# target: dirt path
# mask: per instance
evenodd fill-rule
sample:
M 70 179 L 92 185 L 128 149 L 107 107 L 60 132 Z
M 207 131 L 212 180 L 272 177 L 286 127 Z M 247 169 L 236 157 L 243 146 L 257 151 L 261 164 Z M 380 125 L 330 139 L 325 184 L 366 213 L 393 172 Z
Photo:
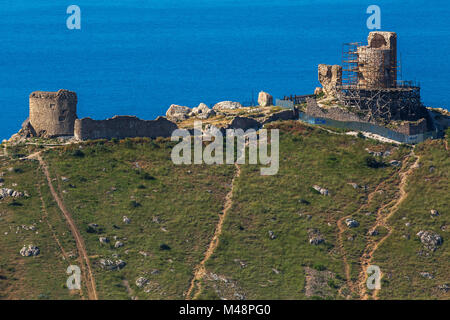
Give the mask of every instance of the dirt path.
M 350 217 L 351 216 L 346 216 L 341 218 L 337 221 L 337 225 L 339 230 L 338 235 L 338 246 L 342 254 L 343 258 L 346 280 L 347 285 L 351 292 L 355 291 L 354 290 L 353 287 L 353 283 L 351 282 L 350 265 L 348 264 L 346 251 L 345 250 L 343 242 L 343 235 L 346 229 L 343 224 L 344 220 Z
M 63 257 L 65 261 L 69 260 L 68 254 L 67 254 L 53 229 L 53 228 L 48 219 L 48 210 L 42 195 L 41 188 L 40 184 L 37 185 L 38 194 L 40 198 L 42 206 L 42 210 L 43 214 L 42 216 L 42 220 L 44 220 L 49 228 L 49 229 L 52 234 L 52 236 L 55 241 L 60 249 Z M 83 300 L 85 298 L 84 297 L 82 288 L 80 288 L 80 296 Z M 80 258 L 80 264 L 82 264 L 82 260 Z
M 392 233 L 392 229 L 387 222 L 398 209 L 402 202 L 406 199 L 408 195 L 405 189 L 408 181 L 408 178 L 419 165 L 420 157 L 415 155 L 413 151 L 410 155 L 416 157 L 416 161 L 411 165 L 409 169 L 405 171 L 406 166 L 408 165 L 407 161 L 404 162 L 400 175 L 399 193 L 399 197 L 380 207 L 377 212 L 377 218 L 375 223 L 372 227 L 369 232 L 372 231 L 381 226 L 387 229 L 388 233 L 384 237 L 377 241 L 376 239 L 370 239 L 360 260 L 360 264 L 362 268 L 358 278 L 359 288 L 359 294 L 362 299 L 368 299 L 369 297 L 366 286 L 367 270 L 371 263 L 375 252 L 378 248 Z M 373 298 L 377 298 L 378 289 L 373 292 Z M 390 208 L 387 214 L 383 214 L 384 210 L 389 207 Z
M 211 241 L 203 259 L 200 263 L 195 269 L 194 276 L 192 280 L 189 288 L 186 294 L 186 299 L 189 300 L 191 299 L 191 295 L 196 286 L 197 281 L 197 292 L 194 294 L 193 299 L 198 297 L 202 290 L 200 280 L 204 277 L 206 273 L 205 264 L 209 259 L 214 252 L 217 247 L 219 243 L 219 239 L 222 232 L 222 228 L 228 212 L 232 205 L 232 201 L 234 188 L 235 184 L 234 185 L 235 179 L 239 177 L 241 172 L 239 165 L 236 164 L 236 171 L 231 183 L 231 188 L 228 194 L 226 195 L 224 207 L 221 215 L 219 215 L 219 221 L 216 227 L 214 235 Z
M 134 292 L 132 288 L 130 287 L 129 282 L 128 280 L 124 279 L 123 281 L 123 285 L 124 285 L 126 289 L 128 294 L 132 300 L 138 300 L 138 299 L 135 295 L 134 297 Z
M 27 157 L 31 159 L 34 158 L 38 160 L 45 175 L 52 195 L 57 203 L 65 218 L 68 224 L 76 243 L 78 254 L 81 260 L 81 265 L 86 283 L 87 292 L 89 300 L 98 300 L 98 297 L 96 289 L 95 280 L 92 272 L 89 258 L 87 254 L 83 238 L 82 238 L 80 233 L 70 213 L 66 208 L 62 200 L 57 193 L 54 188 L 52 183 L 47 164 L 45 162 L 42 158 L 39 152 L 33 154 Z
M 351 275 L 350 266 L 347 259 L 347 255 L 345 250 L 344 245 L 343 235 L 347 229 L 344 223 L 345 219 L 352 217 L 350 215 L 340 218 L 337 222 L 338 230 L 338 246 L 341 252 L 343 257 L 344 267 L 346 278 L 346 283 L 351 292 L 355 292 L 355 287 L 351 279 Z M 390 178 L 390 177 L 383 181 L 379 184 L 377 186 L 368 196 L 367 201 L 364 205 L 362 205 L 358 211 L 359 213 L 363 209 L 368 207 L 368 206 L 372 201 L 375 196 L 379 191 L 379 190 L 383 188 L 386 183 Z

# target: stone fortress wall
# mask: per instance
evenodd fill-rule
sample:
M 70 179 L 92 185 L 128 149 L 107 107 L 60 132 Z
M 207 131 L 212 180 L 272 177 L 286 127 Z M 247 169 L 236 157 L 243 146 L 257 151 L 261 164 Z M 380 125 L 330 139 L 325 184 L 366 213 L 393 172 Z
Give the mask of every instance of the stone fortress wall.
M 90 118 L 76 119 L 75 124 L 74 135 L 77 140 L 100 139 L 107 139 L 116 138 L 121 139 L 129 137 L 147 137 L 151 138 L 162 137 L 170 137 L 173 131 L 178 128 L 176 124 L 163 117 L 159 117 L 155 120 L 142 120 L 134 116 L 116 116 L 112 118 L 104 120 L 94 120 Z
M 90 118 L 78 119 L 77 114 L 77 96 L 75 92 L 64 90 L 60 90 L 57 92 L 49 92 L 39 91 L 33 92 L 30 96 L 30 112 L 29 119 L 23 124 L 22 133 L 26 136 L 30 136 L 50 138 L 62 136 L 75 136 L 75 138 L 80 140 L 97 139 L 125 138 L 130 137 L 148 137 L 152 138 L 161 137 L 169 137 L 173 130 L 177 129 L 177 125 L 163 117 L 159 117 L 155 120 L 142 120 L 134 116 L 116 116 L 110 119 L 104 120 L 94 120 Z

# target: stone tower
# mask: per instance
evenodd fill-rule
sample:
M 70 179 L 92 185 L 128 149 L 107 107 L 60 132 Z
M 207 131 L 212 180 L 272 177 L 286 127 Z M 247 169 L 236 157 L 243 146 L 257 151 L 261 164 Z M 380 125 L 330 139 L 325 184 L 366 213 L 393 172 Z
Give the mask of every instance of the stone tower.
M 395 32 L 377 32 L 370 32 L 368 39 L 368 46 L 359 46 L 357 50 L 358 56 L 358 85 L 362 88 L 374 89 L 379 88 L 391 88 L 396 86 L 397 74 L 397 36 Z
M 59 136 L 70 136 L 74 135 L 74 124 L 77 117 L 77 93 L 66 90 L 60 90 L 57 92 L 47 92 L 39 91 L 33 92 L 30 96 L 30 103 L 29 101 L 30 111 L 29 120 L 31 125 L 37 136 L 45 137 L 49 138 Z

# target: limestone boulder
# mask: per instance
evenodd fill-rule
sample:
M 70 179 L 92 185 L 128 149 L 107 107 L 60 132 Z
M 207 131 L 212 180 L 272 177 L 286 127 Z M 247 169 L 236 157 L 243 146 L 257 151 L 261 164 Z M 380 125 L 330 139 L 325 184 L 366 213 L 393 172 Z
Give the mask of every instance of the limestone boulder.
M 198 105 L 199 106 L 192 109 L 192 115 L 195 116 L 200 119 L 207 119 L 212 117 L 216 115 L 216 112 L 208 107 L 206 104 L 202 103 L 201 103 Z
M 435 251 L 443 242 L 443 238 L 438 234 L 432 231 L 426 231 L 422 230 L 417 233 L 417 235 L 424 246 L 427 249 L 431 251 Z
M 30 244 L 31 245 L 25 246 L 20 250 L 20 254 L 25 257 L 36 256 L 40 254 L 40 250 L 39 248 L 35 246 Z
M 349 218 L 348 217 L 345 221 L 346 225 L 350 228 L 354 228 L 359 226 L 359 222 L 353 219 Z
M 192 109 L 192 113 L 195 114 L 207 113 L 208 112 L 211 110 L 206 104 L 202 103 L 201 102 L 198 106 Z
M 231 110 L 243 108 L 243 107 L 239 102 L 227 101 L 223 101 L 218 103 L 213 106 L 213 109 L 217 111 L 218 110 Z
M 272 106 L 273 104 L 273 98 L 270 94 L 263 91 L 261 91 L 258 96 L 258 104 L 262 107 Z
M 170 120 L 177 121 L 182 121 L 188 118 L 190 113 L 192 112 L 192 109 L 188 107 L 172 104 L 169 108 L 166 113 L 166 117 Z

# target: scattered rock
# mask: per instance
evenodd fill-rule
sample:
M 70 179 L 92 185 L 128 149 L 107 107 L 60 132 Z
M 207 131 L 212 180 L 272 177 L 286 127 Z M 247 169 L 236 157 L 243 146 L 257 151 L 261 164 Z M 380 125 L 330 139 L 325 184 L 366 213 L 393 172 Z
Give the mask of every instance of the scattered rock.
M 139 255 L 140 254 L 146 257 L 150 256 L 150 253 L 143 251 L 139 251 Z
M 25 194 L 21 192 L 13 190 L 14 189 L 5 188 L 1 188 L 0 191 L 0 200 L 1 200 L 8 197 L 16 198 L 20 198 L 25 196 Z
M 400 166 L 401 164 L 401 162 L 397 160 L 392 160 L 388 163 L 392 166 Z
M 123 216 L 123 221 L 125 224 L 129 224 L 131 221 L 127 216 Z
M 269 94 L 263 91 L 261 91 L 258 96 L 258 104 L 262 107 L 272 106 L 273 104 L 273 97 Z
M 271 240 L 277 239 L 276 238 L 276 236 L 273 231 L 269 231 L 268 234 L 269 232 L 269 236 Z
M 312 245 L 318 245 L 325 242 L 325 240 L 321 234 L 319 230 L 315 229 L 309 229 L 308 232 L 309 239 L 309 243 Z
M 243 107 L 239 102 L 227 101 L 223 101 L 214 105 L 213 108 L 215 110 L 231 110 L 243 108 Z
M 70 179 L 64 176 L 61 176 L 61 180 L 64 182 L 68 182 Z
M 36 256 L 40 254 L 40 249 L 36 246 L 29 244 L 31 245 L 25 246 L 20 250 L 20 254 L 25 257 L 34 256 Z
M 158 216 L 153 216 L 152 221 L 153 222 L 159 224 L 160 222 L 160 220 Z
M 359 184 L 353 183 L 349 183 L 354 189 L 358 189 L 359 186 L 357 185 Z
M 379 235 L 379 234 L 378 230 L 374 229 L 376 230 L 372 230 L 368 232 L 368 235 L 371 236 L 375 236 Z
M 432 275 L 428 272 L 420 272 L 420 275 L 425 278 L 428 279 L 432 279 L 434 278 L 433 275 Z
M 234 259 L 234 262 L 239 263 L 239 264 L 241 268 L 244 268 L 248 265 L 243 261 L 238 259 Z
M 440 290 L 446 293 L 448 292 L 450 287 L 449 286 L 448 284 L 441 284 L 443 285 L 439 285 L 438 288 Z
M 329 193 L 328 189 L 323 188 L 317 185 L 314 185 L 313 188 L 314 189 L 320 193 L 322 195 L 328 196 L 329 194 Z
M 348 218 L 345 220 L 346 226 L 350 228 L 354 228 L 359 226 L 359 222 L 357 222 L 357 221 L 353 219 Z
M 201 120 L 208 119 L 215 116 L 216 114 L 215 110 L 209 109 L 209 111 L 202 113 L 198 114 L 197 117 L 199 119 L 203 119 Z
M 105 244 L 109 243 L 109 239 L 105 237 L 99 237 L 99 242 L 103 244 Z
M 126 263 L 122 260 L 117 260 L 113 261 L 109 259 L 100 259 L 100 264 L 103 269 L 108 270 L 119 270 L 125 267 L 126 265 Z
M 431 211 L 430 209 L 430 213 L 432 217 L 434 217 L 439 216 L 439 212 L 436 210 L 432 209 Z
M 144 287 L 145 285 L 149 283 L 149 279 L 148 279 L 144 277 L 138 277 L 140 278 L 136 279 L 136 283 L 135 281 L 137 287 L 140 288 Z
M 124 243 L 120 241 L 116 241 L 115 245 L 114 246 L 115 248 L 119 248 L 124 246 Z
M 90 225 L 89 223 L 86 231 L 89 233 L 99 233 L 100 229 L 99 231 L 99 225 L 95 223 L 90 223 Z
M 434 252 L 437 248 L 438 246 L 442 245 L 443 241 L 443 238 L 438 234 L 434 232 L 430 231 L 424 231 L 422 230 L 417 233 L 417 235 L 420 239 L 421 242 L 424 246 L 427 249 Z

